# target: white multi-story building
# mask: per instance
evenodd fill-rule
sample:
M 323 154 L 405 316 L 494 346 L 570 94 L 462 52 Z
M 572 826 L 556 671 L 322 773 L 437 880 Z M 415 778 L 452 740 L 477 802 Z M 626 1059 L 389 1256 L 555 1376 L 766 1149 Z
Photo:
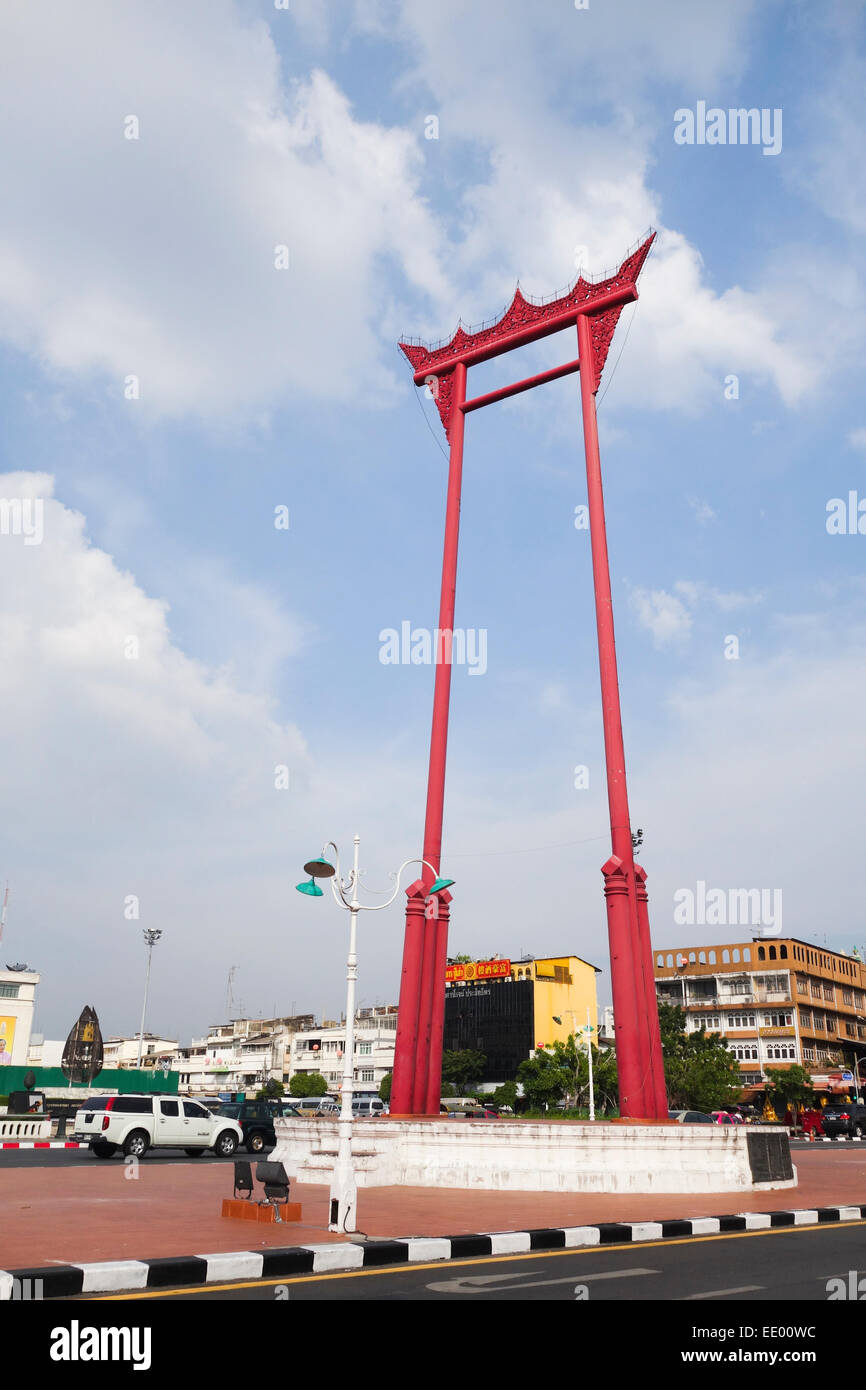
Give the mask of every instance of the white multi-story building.
M 384 1076 L 393 1071 L 397 1020 L 397 1007 L 391 1005 L 379 1008 L 361 1009 L 356 1015 L 354 1033 L 353 1089 L 356 1094 L 377 1093 Z M 324 1076 L 330 1092 L 336 1095 L 341 1091 L 346 1044 L 346 1027 L 344 1023 L 326 1028 L 310 1028 L 297 1033 L 292 1042 L 290 1075 L 319 1073 Z
M 104 1040 L 104 1068 L 131 1069 L 138 1068 L 139 1034 L 129 1036 L 115 1036 Z M 177 1040 L 167 1040 L 147 1032 L 141 1037 L 142 1067 L 150 1069 L 167 1061 L 173 1066 L 177 1051 Z
M 173 1069 L 178 1071 L 179 1089 L 206 1094 L 228 1091 L 247 1091 L 258 1088 L 271 1078 L 287 1084 L 290 1073 L 291 1039 L 299 1029 L 315 1023 L 313 1014 L 269 1019 L 239 1019 L 211 1027 L 205 1037 L 192 1039 L 190 1046 L 177 1049 Z
M 25 1065 L 27 1061 L 35 1002 L 36 989 L 40 979 L 38 974 L 22 964 L 21 968 L 0 970 L 0 1065 Z

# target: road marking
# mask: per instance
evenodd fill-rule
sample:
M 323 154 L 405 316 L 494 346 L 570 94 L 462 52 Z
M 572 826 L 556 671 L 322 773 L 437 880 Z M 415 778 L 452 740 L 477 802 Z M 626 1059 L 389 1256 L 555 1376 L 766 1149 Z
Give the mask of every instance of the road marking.
M 513 1279 L 518 1276 L 506 1274 L 475 1276 L 466 1276 L 459 1278 L 434 1282 L 426 1285 L 427 1290 L 445 1293 L 469 1294 L 490 1291 L 495 1292 L 526 1289 L 563 1284 L 574 1285 L 575 1275 L 560 1278 L 536 1280 L 525 1282 L 505 1284 L 500 1281 Z M 585 1282 L 634 1277 L 645 1275 L 659 1274 L 661 1271 L 642 1268 L 604 1272 L 580 1276 L 580 1281 Z M 523 1281 L 532 1279 L 531 1271 L 520 1277 Z M 498 1289 L 489 1288 L 493 1285 L 499 1285 Z
M 353 1279 L 442 1269 L 443 1261 L 433 1263 L 403 1264 L 318 1275 L 313 1274 L 217 1285 L 181 1286 L 177 1288 L 120 1294 L 95 1301 L 121 1301 L 196 1295 L 212 1296 L 215 1291 L 229 1292 L 244 1289 L 272 1287 L 344 1279 Z M 768 1230 L 735 1232 L 712 1235 L 673 1238 L 642 1244 L 641 1252 L 649 1249 L 719 1241 L 822 1233 L 866 1225 L 866 1220 L 856 1220 L 797 1227 L 779 1227 Z M 591 1246 L 531 1253 L 521 1255 L 477 1257 L 448 1262 L 450 1269 L 469 1266 L 478 1267 L 489 1263 L 518 1262 L 549 1258 L 587 1256 L 626 1251 L 634 1252 L 634 1246 L 629 1243 Z
M 742 1287 L 718 1290 L 690 1295 L 681 1301 L 687 1301 L 706 1300 L 761 1290 L 766 1286 L 740 1286 Z

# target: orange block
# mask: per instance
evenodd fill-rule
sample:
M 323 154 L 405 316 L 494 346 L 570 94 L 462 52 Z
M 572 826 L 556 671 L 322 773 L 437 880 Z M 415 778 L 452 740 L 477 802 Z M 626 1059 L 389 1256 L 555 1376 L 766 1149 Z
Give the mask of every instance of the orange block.
M 251 1200 L 237 1199 L 223 1199 L 222 1204 L 221 1217 L 226 1218 L 262 1222 L 269 1224 L 275 1223 L 274 1208 L 268 1204 L 262 1205 Z M 282 1222 L 301 1221 L 302 1208 L 300 1203 L 288 1203 L 280 1206 L 279 1213 Z

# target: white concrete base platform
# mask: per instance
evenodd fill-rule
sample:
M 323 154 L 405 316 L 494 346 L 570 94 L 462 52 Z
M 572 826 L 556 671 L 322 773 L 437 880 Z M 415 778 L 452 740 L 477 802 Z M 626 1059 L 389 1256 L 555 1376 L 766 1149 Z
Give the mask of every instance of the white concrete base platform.
M 794 1187 L 798 1178 L 791 1164 L 787 1131 L 781 1127 L 713 1126 L 707 1125 L 545 1122 L 510 1120 L 397 1120 L 380 1118 L 354 1120 L 353 1153 L 358 1187 L 403 1186 L 495 1190 L 627 1193 L 696 1193 L 737 1192 Z M 337 1120 L 292 1118 L 274 1122 L 278 1142 L 270 1158 L 283 1163 L 290 1177 L 300 1182 L 330 1184 L 337 1153 Z

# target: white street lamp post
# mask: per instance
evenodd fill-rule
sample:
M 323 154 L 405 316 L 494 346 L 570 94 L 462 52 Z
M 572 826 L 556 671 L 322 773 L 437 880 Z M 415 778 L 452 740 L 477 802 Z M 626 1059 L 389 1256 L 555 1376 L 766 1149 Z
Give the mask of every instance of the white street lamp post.
M 362 903 L 357 899 L 360 885 L 359 860 L 360 837 L 355 834 L 353 866 L 347 881 L 341 879 L 337 846 L 332 841 L 323 847 L 320 859 L 311 861 L 304 866 L 304 871 L 310 874 L 310 882 L 296 886 L 299 891 L 309 896 L 321 896 L 322 892 L 313 881 L 317 878 L 330 878 L 335 901 L 350 911 L 350 937 L 347 967 L 346 1033 L 338 1137 L 338 1151 L 330 1193 L 329 1230 L 344 1233 L 356 1231 L 357 1186 L 352 1153 L 355 1000 L 357 976 L 357 917 L 361 910 L 381 910 L 391 905 L 399 892 L 402 873 L 409 864 L 422 864 L 434 873 L 434 882 L 426 894 L 428 898 L 450 886 L 454 881 L 439 878 L 434 867 L 424 860 L 412 859 L 404 861 L 396 872 L 388 875 L 395 883 L 393 891 L 385 902 L 377 905 Z M 333 848 L 336 868 L 325 859 L 325 850 Z
M 160 938 L 163 932 L 159 929 L 144 929 L 143 936 L 148 949 L 146 976 L 138 1049 L 137 1068 L 141 1069 L 144 1030 L 153 947 Z
M 586 1039 L 588 1062 L 589 1086 L 589 1121 L 595 1121 L 594 1092 L 592 1047 L 592 1034 L 594 1030 L 591 1024 L 591 1011 L 587 1007 L 587 1022 L 584 1031 Z
M 572 1020 L 572 1030 L 576 1039 L 579 1031 L 585 1036 L 588 1062 L 589 1110 L 589 1120 L 594 1122 L 595 1118 L 593 1073 L 592 1046 L 592 1035 L 595 1030 L 591 1023 L 591 1009 L 587 1007 L 587 1025 L 578 1031 L 576 1021 L 577 1015 L 573 1010 L 564 1011 Z M 554 1021 L 560 1025 L 562 1019 L 558 1016 L 554 1016 Z

